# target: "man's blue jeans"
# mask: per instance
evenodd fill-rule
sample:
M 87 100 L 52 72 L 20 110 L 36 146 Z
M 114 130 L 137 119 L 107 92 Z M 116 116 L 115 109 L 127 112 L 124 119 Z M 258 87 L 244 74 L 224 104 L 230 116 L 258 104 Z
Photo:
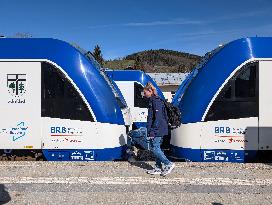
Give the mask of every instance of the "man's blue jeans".
M 156 161 L 156 165 L 157 167 L 161 167 L 162 164 L 167 165 L 171 164 L 171 163 L 166 157 L 161 149 L 162 137 L 158 136 L 157 136 L 153 138 L 149 138 L 147 135 L 147 129 L 144 127 L 142 127 L 136 130 L 130 131 L 128 139 L 128 147 L 130 147 L 136 144 L 138 144 L 142 147 L 147 150 L 149 150 L 154 154 Z
M 150 150 L 150 141 L 148 137 L 147 136 L 147 128 L 143 127 L 138 128 L 140 129 L 133 130 L 128 133 L 128 139 L 127 143 L 128 147 L 130 147 L 136 144 L 140 145 L 140 146 L 146 150 Z
M 161 145 L 162 141 L 163 138 L 159 136 L 156 136 L 156 137 L 152 139 L 150 145 L 151 145 L 150 148 L 152 149 L 150 149 L 155 156 L 155 162 L 157 163 L 154 165 L 160 168 L 163 165 L 161 164 L 168 165 L 172 163 L 167 159 L 167 158 L 161 149 Z

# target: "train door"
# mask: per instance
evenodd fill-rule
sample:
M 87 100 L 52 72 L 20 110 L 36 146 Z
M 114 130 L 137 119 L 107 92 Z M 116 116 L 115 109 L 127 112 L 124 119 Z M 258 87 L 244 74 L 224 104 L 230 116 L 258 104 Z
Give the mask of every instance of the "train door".
M 0 91 L 1 95 L 0 106 L 0 114 L 1 118 L 0 129 L 0 149 L 41 149 L 41 108 L 40 106 L 41 102 L 40 95 L 41 91 L 40 87 L 41 65 L 39 62 L 0 62 Z
M 272 61 L 260 61 L 260 66 L 259 64 L 260 69 L 259 74 L 260 77 L 259 84 L 260 89 L 259 94 L 260 101 L 259 104 L 259 150 L 272 150 L 272 97 L 271 93 L 272 83 L 271 77 L 272 71 Z
M 259 99 L 259 85 L 258 81 L 259 76 L 258 74 L 259 66 L 258 62 L 250 62 L 245 65 L 235 73 L 218 93 L 215 99 L 212 103 L 205 117 L 202 125 L 201 136 L 200 136 L 202 156 L 203 161 L 224 161 L 243 162 L 255 156 L 258 149 L 258 123 L 259 111 L 258 107 Z
M 140 84 L 136 82 L 134 82 L 134 111 L 136 126 L 139 127 L 143 126 L 144 127 L 146 126 L 148 111 L 148 99 L 144 97 L 143 92 L 144 88 L 143 85 Z
M 133 96 L 134 92 L 132 91 L 134 91 L 133 82 L 129 81 L 115 81 L 115 82 L 122 94 L 129 108 L 132 108 L 134 104 L 134 101 Z
M 130 108 L 132 119 L 133 125 L 137 127 L 132 127 L 134 128 L 142 126 L 145 126 L 147 121 L 148 104 L 148 100 L 143 97 L 143 86 L 137 82 L 131 81 L 117 81 L 116 83 L 121 91 L 126 101 L 129 108 Z

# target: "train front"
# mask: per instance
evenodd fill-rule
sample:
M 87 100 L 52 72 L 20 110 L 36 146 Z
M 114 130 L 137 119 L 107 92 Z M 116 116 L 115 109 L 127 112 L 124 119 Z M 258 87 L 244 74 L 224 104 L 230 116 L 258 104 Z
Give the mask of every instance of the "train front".
M 0 75 L 3 82 L 0 86 L 2 95 L 1 102 L 1 120 L 2 125 L 0 135 L 1 140 L 0 151 L 11 160 L 31 158 L 38 160 L 42 158 L 51 161 L 103 161 L 123 159 L 123 155 L 126 148 L 126 129 L 123 115 L 115 95 L 98 68 L 76 49 L 68 43 L 54 39 L 6 39 L 0 39 Z
M 261 151 L 266 151 L 271 150 L 272 142 L 271 137 L 271 104 L 272 100 L 270 92 L 268 92 L 271 82 L 269 76 L 271 76 L 271 60 L 272 52 L 271 48 L 272 42 L 272 38 L 261 38 L 255 37 L 235 40 L 208 53 L 198 67 L 194 69 L 184 82 L 182 83 L 172 103 L 180 108 L 182 125 L 178 128 L 173 130 L 171 134 L 171 145 L 172 155 L 177 158 L 192 161 L 223 162 L 245 162 L 256 160 L 257 154 Z

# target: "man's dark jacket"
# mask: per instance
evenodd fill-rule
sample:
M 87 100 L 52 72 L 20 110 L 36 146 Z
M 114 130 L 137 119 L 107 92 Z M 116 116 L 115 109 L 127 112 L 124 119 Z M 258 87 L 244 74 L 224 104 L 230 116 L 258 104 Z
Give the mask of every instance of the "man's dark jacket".
M 168 120 L 166 111 L 164 103 L 158 96 L 153 96 L 149 98 L 148 116 L 147 119 L 147 128 L 148 136 L 151 137 L 162 137 L 166 135 L 168 135 Z

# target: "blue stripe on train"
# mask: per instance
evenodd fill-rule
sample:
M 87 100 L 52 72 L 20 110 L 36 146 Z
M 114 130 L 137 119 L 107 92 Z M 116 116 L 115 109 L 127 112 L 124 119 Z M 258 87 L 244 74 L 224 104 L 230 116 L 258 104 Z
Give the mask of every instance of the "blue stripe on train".
M 97 149 L 64 149 L 66 150 L 60 149 L 50 150 L 46 149 L 42 151 L 45 157 L 48 161 L 107 161 L 120 160 L 124 158 L 125 151 L 127 147 L 126 148 L 126 145 L 122 146 L 113 148 Z
M 257 154 L 257 150 L 237 150 L 217 149 L 198 149 L 184 148 L 171 145 L 171 156 L 172 156 L 179 159 L 184 159 L 189 161 L 204 162 L 234 162 L 241 163 L 251 161 L 255 158 Z

